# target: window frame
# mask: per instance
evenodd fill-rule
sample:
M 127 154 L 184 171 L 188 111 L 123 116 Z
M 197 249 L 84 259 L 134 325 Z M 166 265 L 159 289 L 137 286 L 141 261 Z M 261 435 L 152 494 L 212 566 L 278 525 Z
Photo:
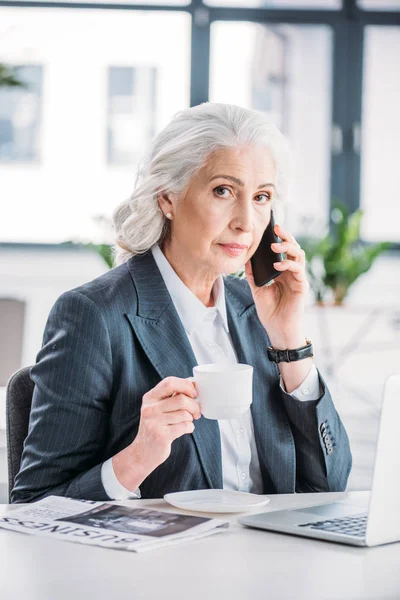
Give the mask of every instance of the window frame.
M 23 87 L 10 87 L 5 89 L 10 93 L 14 95 L 13 102 L 14 108 L 16 103 L 15 95 L 23 95 L 30 92 L 30 91 L 24 76 L 21 77 L 20 70 L 34 69 L 38 74 L 38 91 L 35 95 L 38 100 L 38 107 L 35 116 L 35 135 L 39 140 L 42 132 L 43 93 L 45 74 L 45 65 L 41 62 L 23 62 L 18 64 L 12 65 L 15 74 L 20 80 L 24 81 Z M 16 164 L 25 165 L 36 165 L 40 164 L 42 159 L 40 150 L 35 147 L 33 156 L 20 156 L 8 158 L 0 156 L 0 167 L 11 166 Z

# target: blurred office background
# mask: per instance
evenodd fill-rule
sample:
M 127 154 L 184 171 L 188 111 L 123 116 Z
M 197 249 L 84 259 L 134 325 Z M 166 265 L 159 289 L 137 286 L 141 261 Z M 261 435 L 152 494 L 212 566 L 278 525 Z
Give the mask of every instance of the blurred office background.
M 311 294 L 307 312 L 308 332 L 317 350 L 317 362 L 334 392 L 336 403 L 350 435 L 354 459 L 349 489 L 367 489 L 370 485 L 379 411 L 385 377 L 400 370 L 400 198 L 398 175 L 400 160 L 400 0 L 192 0 L 155 0 L 135 5 L 127 2 L 113 3 L 0 0 L 0 64 L 8 65 L 24 87 L 0 87 L 0 496 L 5 494 L 5 386 L 10 375 L 19 368 L 34 363 L 49 310 L 60 293 L 96 277 L 108 268 L 101 256 L 85 244 L 110 243 L 112 236 L 106 225 L 114 207 L 133 190 L 137 163 L 152 138 L 178 110 L 207 100 L 234 103 L 264 111 L 290 139 L 293 156 L 293 183 L 284 221 L 296 236 L 321 235 L 335 225 L 334 199 L 340 199 L 350 212 L 363 209 L 361 237 L 365 245 L 387 240 L 393 244 L 352 287 L 342 307 L 317 306 Z

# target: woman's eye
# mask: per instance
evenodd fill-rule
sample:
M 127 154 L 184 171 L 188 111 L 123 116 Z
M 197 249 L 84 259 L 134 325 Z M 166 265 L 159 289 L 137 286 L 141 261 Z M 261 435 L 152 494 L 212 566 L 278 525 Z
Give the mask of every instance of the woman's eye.
M 271 200 L 271 195 L 266 193 L 262 193 L 264 194 L 260 194 L 255 197 L 257 203 L 261 204 L 265 204 Z
M 218 187 L 214 189 L 214 193 L 216 193 L 219 197 L 226 198 L 227 198 L 230 193 L 230 192 L 229 188 L 222 186 L 218 186 Z

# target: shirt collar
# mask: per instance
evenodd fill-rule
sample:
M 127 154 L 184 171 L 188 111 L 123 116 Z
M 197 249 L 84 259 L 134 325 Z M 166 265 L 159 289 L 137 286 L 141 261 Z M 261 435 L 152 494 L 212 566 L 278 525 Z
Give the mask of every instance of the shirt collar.
M 227 334 L 229 331 L 225 299 L 224 281 L 222 275 L 218 277 L 213 286 L 213 294 L 215 305 L 213 308 L 206 307 L 181 280 L 168 261 L 158 245 L 156 244 L 151 249 L 155 261 L 185 329 L 190 334 L 197 327 L 212 310 L 216 311 L 220 317 Z

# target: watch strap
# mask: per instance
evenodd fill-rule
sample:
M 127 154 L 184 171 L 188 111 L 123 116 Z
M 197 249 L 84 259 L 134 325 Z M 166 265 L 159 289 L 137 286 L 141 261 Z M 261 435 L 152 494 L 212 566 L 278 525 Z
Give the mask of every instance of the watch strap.
M 293 362 L 305 359 L 306 358 L 313 357 L 313 347 L 310 339 L 306 339 L 306 345 L 299 348 L 295 349 L 278 350 L 271 347 L 267 348 L 267 353 L 268 359 L 272 362 L 278 363 L 283 362 Z

